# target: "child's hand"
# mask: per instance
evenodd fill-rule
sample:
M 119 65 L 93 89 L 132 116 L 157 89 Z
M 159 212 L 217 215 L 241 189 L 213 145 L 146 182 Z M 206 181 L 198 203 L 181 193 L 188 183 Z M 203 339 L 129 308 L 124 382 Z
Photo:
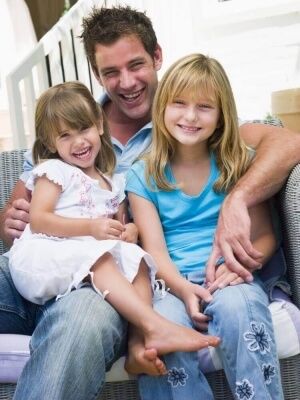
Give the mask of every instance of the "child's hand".
M 116 240 L 120 240 L 122 233 L 126 230 L 122 223 L 115 219 L 103 217 L 99 218 L 93 219 L 90 220 L 90 235 L 99 240 L 109 240 L 107 239 Z
M 135 224 L 133 223 L 129 223 L 124 225 L 125 230 L 122 234 L 121 236 L 121 240 L 131 243 L 137 243 L 138 239 L 138 230 Z
M 201 302 L 204 301 L 208 303 L 212 300 L 212 297 L 208 290 L 201 286 L 187 281 L 187 285 L 186 286 L 181 293 L 182 293 L 181 297 L 185 304 L 186 309 L 188 313 L 192 319 L 196 328 L 201 331 L 207 331 L 208 326 L 208 322 L 210 318 L 202 313 L 201 306 Z
M 221 289 L 229 285 L 235 285 L 246 282 L 243 278 L 238 276 L 238 274 L 229 270 L 225 263 L 223 263 L 216 269 L 215 280 L 212 284 L 209 285 L 208 289 L 210 293 L 213 293 L 216 289 Z

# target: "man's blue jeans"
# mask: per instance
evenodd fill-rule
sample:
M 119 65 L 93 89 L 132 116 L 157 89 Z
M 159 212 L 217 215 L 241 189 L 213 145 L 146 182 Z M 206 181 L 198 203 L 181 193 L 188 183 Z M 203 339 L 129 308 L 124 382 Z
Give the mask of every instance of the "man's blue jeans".
M 0 255 L 0 333 L 11 333 L 32 335 L 31 344 L 31 357 L 26 365 L 18 382 L 14 400 L 88 400 L 97 399 L 103 386 L 105 378 L 105 372 L 125 350 L 127 325 L 113 308 L 105 301 L 90 287 L 84 287 L 74 291 L 58 301 L 50 301 L 41 307 L 24 300 L 15 289 L 9 273 L 7 259 Z
M 218 350 L 232 392 L 235 399 L 244 400 L 282 400 L 283 396 L 280 378 L 280 372 L 275 343 L 271 317 L 268 307 L 269 302 L 268 297 L 260 281 L 256 278 L 253 283 L 227 287 L 214 293 L 213 300 L 205 307 L 205 313 L 213 318 L 209 323 L 208 334 L 220 336 L 221 340 Z M 143 400 L 183 400 L 187 399 L 204 400 L 213 400 L 213 395 L 199 364 L 196 352 L 188 353 L 179 352 L 164 356 L 164 360 L 167 366 L 168 374 L 161 377 L 152 377 L 145 375 L 139 376 L 139 389 Z M 179 324 L 192 327 L 192 322 L 187 313 L 183 302 L 169 293 L 163 298 L 155 302 L 154 307 L 161 314 Z M 204 277 L 196 273 L 187 275 L 188 279 L 196 283 L 202 284 Z

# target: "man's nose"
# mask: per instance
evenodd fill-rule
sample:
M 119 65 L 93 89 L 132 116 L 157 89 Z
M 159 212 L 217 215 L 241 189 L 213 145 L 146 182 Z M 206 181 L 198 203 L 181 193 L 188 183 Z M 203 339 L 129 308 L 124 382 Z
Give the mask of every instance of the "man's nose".
M 133 87 L 135 84 L 135 79 L 134 75 L 131 71 L 125 70 L 121 72 L 120 79 L 120 87 L 124 89 L 128 89 Z

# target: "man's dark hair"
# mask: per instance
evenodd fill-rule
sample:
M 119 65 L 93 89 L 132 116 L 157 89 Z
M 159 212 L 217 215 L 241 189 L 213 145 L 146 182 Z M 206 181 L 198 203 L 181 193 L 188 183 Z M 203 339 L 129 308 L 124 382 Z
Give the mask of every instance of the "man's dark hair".
M 109 45 L 114 43 L 123 36 L 134 35 L 140 40 L 148 54 L 153 58 L 157 45 L 157 39 L 152 24 L 151 20 L 147 17 L 145 13 L 135 10 L 128 6 L 116 6 L 111 8 L 93 8 L 92 12 L 84 19 L 82 24 L 83 30 L 80 37 L 83 41 L 86 54 L 95 73 L 98 74 L 95 57 L 95 45 L 98 44 Z

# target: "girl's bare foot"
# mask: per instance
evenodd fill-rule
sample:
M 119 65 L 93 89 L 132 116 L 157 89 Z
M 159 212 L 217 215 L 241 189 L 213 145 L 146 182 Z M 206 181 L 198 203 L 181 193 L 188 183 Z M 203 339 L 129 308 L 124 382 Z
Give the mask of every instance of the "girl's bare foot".
M 158 356 L 156 349 L 145 349 L 142 343 L 137 343 L 129 349 L 129 353 L 126 358 L 125 365 L 124 364 L 125 369 L 129 374 L 133 374 L 135 375 L 143 373 L 150 375 L 157 376 L 166 374 L 167 370 L 164 363 Z
M 145 349 L 156 349 L 158 355 L 160 355 L 180 351 L 185 351 L 187 352 L 196 351 L 209 346 L 217 347 L 220 342 L 220 338 L 213 336 L 205 335 L 193 329 L 173 323 L 163 318 L 162 317 L 159 325 L 157 325 L 144 332 Z

